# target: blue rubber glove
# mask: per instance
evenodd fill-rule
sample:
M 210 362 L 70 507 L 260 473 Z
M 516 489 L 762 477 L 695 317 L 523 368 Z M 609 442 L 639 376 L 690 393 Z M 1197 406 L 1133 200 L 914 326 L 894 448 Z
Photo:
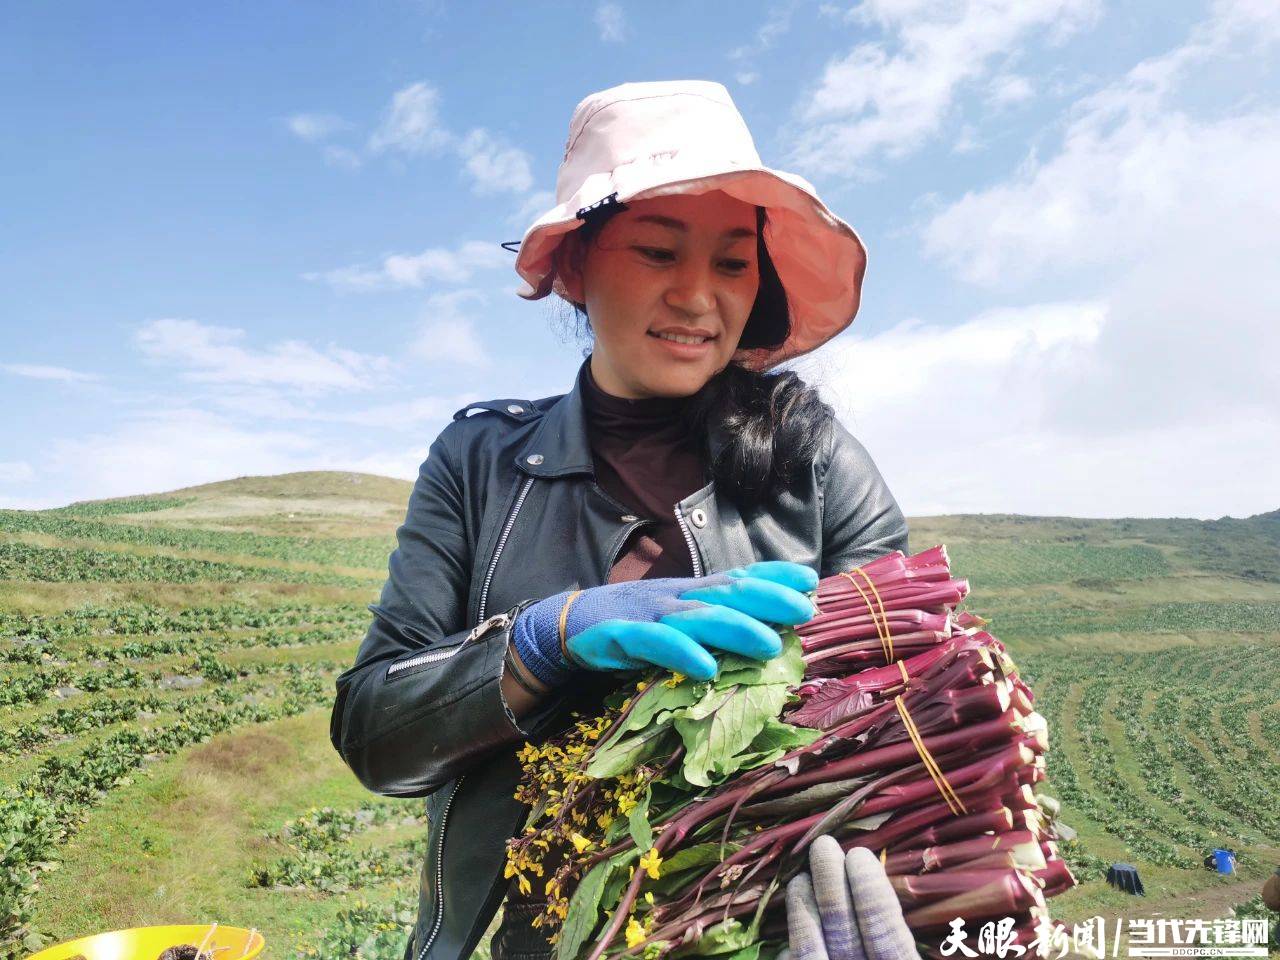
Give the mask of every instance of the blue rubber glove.
M 781 639 L 772 624 L 793 626 L 810 620 L 817 610 L 805 592 L 815 589 L 819 577 L 811 568 L 785 561 L 762 561 L 701 578 L 664 578 L 623 582 L 584 589 L 573 600 L 566 619 L 566 646 L 574 662 L 567 662 L 562 654 L 559 623 L 562 610 L 574 591 L 565 591 L 532 604 L 517 616 L 511 636 L 522 661 L 541 681 L 553 687 L 565 684 L 577 669 L 602 670 L 631 670 L 656 665 L 702 681 L 713 679 L 718 666 L 708 647 L 764 661 L 781 652 Z

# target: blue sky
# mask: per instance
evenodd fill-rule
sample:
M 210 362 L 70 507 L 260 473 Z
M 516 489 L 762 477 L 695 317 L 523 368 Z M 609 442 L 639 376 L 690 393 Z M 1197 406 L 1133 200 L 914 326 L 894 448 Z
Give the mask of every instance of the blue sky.
M 454 410 L 471 399 L 556 395 L 568 389 L 585 345 L 563 335 L 566 304 L 518 299 L 513 255 L 501 249 L 549 205 L 571 111 L 586 94 L 626 81 L 695 78 L 723 82 L 748 122 L 765 163 L 805 175 L 871 250 L 862 311 L 847 333 L 793 365 L 819 386 L 871 452 L 908 515 L 968 511 L 1114 516 L 1239 516 L 1279 507 L 1280 332 L 1274 248 L 1280 213 L 1273 172 L 1280 167 L 1280 16 L 1266 0 L 1225 4 L 1105 3 L 1100 0 L 872 0 L 859 4 L 459 4 L 440 1 L 351 4 L 10 4 L 0 25 L 0 102 L 7 136 L 0 157 L 0 404 L 0 506 L 38 507 L 292 469 L 358 469 L 410 478 Z

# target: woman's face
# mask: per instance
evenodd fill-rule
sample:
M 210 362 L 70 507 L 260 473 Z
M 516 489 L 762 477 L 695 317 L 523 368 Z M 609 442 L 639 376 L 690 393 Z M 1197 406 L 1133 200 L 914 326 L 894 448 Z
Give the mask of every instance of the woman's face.
M 731 361 L 755 301 L 759 284 L 755 206 L 716 190 L 699 194 L 656 197 L 627 203 L 627 208 L 611 217 L 583 255 L 572 232 L 574 249 L 561 268 L 562 279 L 573 300 L 586 305 L 595 340 L 591 358 L 591 373 L 601 388 L 612 395 L 631 398 L 688 396 L 696 392 Z

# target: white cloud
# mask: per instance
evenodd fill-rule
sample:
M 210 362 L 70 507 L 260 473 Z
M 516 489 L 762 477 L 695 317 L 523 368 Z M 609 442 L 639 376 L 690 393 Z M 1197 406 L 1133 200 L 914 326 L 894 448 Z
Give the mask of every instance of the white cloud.
M 1076 128 L 1063 151 L 1047 163 L 1030 165 L 1016 180 L 965 197 L 933 218 L 923 232 L 927 250 L 973 283 L 996 286 L 1037 276 L 1048 271 L 1146 259 L 1153 244 L 1166 246 L 1173 237 L 1200 246 L 1221 239 L 1223 218 L 1237 218 L 1246 229 L 1258 220 L 1248 214 L 1256 202 L 1268 216 L 1275 213 L 1274 197 L 1256 189 L 1280 157 L 1280 113 L 1270 112 L 1213 121 L 1194 121 L 1182 114 L 1131 117 L 1112 130 Z
M 530 193 L 507 220 L 508 225 L 523 232 L 538 217 L 555 205 L 555 192 L 544 190 Z
M 877 26 L 887 35 L 885 40 L 858 43 L 849 53 L 828 63 L 814 89 L 806 92 L 799 110 L 800 126 L 790 160 L 802 169 L 829 175 L 867 176 L 868 162 L 879 156 L 898 157 L 912 152 L 939 133 L 960 91 L 986 77 L 1001 59 L 1014 56 L 1038 33 L 1057 40 L 1093 20 L 1098 10 L 1097 0 L 967 0 L 958 4 L 948 0 L 865 0 L 846 15 L 864 29 Z
M 1271 106 L 1231 107 L 1221 116 L 1194 116 L 1178 107 L 1175 96 L 1181 86 L 1192 86 L 1196 66 L 1256 48 L 1261 38 L 1280 39 L 1280 16 L 1262 7 L 1263 20 L 1247 20 L 1247 7 L 1223 7 L 1175 50 L 1137 65 L 1124 79 L 1076 103 L 1059 152 L 1042 161 L 1031 157 L 1008 182 L 966 196 L 938 214 L 924 228 L 925 248 L 969 281 L 1001 289 L 1048 277 L 1103 291 L 1111 316 L 1091 363 L 1066 379 L 1052 415 L 1058 426 L 1097 436 L 1116 430 L 1198 423 L 1207 413 L 1220 422 L 1244 423 L 1280 408 L 1280 382 L 1271 359 L 1280 353 L 1280 282 L 1272 252 L 1280 227 L 1280 197 L 1269 187 L 1280 164 L 1280 109 Z M 1257 437 L 1263 448 L 1274 447 L 1274 438 Z
M 502 142 L 483 127 L 472 130 L 457 143 L 458 154 L 464 160 L 464 168 L 474 183 L 476 192 L 480 194 L 527 191 L 533 184 L 529 155 L 525 151 Z
M 396 151 L 411 155 L 431 154 L 450 150 L 462 161 L 464 173 L 471 179 L 474 192 L 481 195 L 504 192 L 525 192 L 532 186 L 531 159 L 527 152 L 506 142 L 485 128 L 477 127 L 464 134 L 458 134 L 448 129 L 441 121 L 439 115 L 440 93 L 423 82 L 417 82 L 396 92 L 378 128 L 368 139 L 368 151 L 374 154 Z M 351 151 L 330 151 L 326 158 L 332 165 L 359 166 L 359 157 Z
M 59 503 L 82 498 L 99 498 L 166 491 L 181 487 L 243 476 L 285 472 L 306 468 L 315 461 L 320 442 L 292 430 L 247 429 L 206 411 L 180 408 L 155 412 L 124 423 L 120 427 L 81 438 L 54 441 L 48 472 L 68 479 Z
M 1218 118 L 1199 119 L 1179 109 L 1171 97 L 1193 66 L 1225 51 L 1235 37 L 1252 42 L 1265 35 L 1264 24 L 1242 24 L 1238 7 L 1230 20 L 1215 19 L 1196 30 L 1189 43 L 1137 65 L 1123 80 L 1077 102 L 1060 151 L 1043 162 L 1032 154 L 1010 181 L 965 196 L 936 215 L 924 228 L 925 251 L 941 259 L 970 282 L 994 286 L 1069 267 L 1110 265 L 1150 260 L 1154 248 L 1227 243 L 1235 245 L 1240 229 L 1248 239 L 1242 247 L 1269 246 L 1280 201 L 1274 191 L 1261 189 L 1280 162 L 1280 111 L 1265 108 Z
M 482 292 L 475 290 L 461 290 L 431 296 L 425 311 L 425 319 L 411 348 L 416 355 L 437 364 L 458 364 L 479 368 L 491 365 L 489 349 L 481 342 L 472 319 L 465 310 L 470 303 L 485 303 L 488 298 Z
M 35 472 L 30 463 L 23 461 L 0 462 L 0 483 L 18 483 L 28 481 L 35 477 Z
M 983 148 L 983 143 L 978 137 L 977 132 L 973 126 L 965 124 L 958 133 L 951 147 L 951 152 L 962 155 L 976 152 Z
M 487 398 L 472 392 L 464 395 L 414 397 L 400 401 L 375 405 L 361 409 L 346 409 L 328 412 L 315 418 L 324 420 L 374 428 L 413 432 L 424 435 L 432 432 L 422 428 L 429 426 L 437 433 L 450 421 L 453 413 L 469 401 Z
M 601 2 L 596 7 L 594 18 L 601 40 L 605 42 L 621 42 L 627 38 L 629 32 L 624 11 L 620 3 L 613 2 Z
M 1030 81 L 1024 76 L 1013 74 L 1004 74 L 993 79 L 988 88 L 988 103 L 995 108 L 1013 105 L 1027 101 L 1034 96 L 1034 88 Z
M 0 364 L 0 369 L 13 375 L 36 379 L 69 382 L 87 382 L 99 379 L 97 375 L 81 372 L 58 366 L 33 364 Z
M 245 330 L 202 324 L 192 320 L 162 319 L 143 324 L 136 333 L 136 343 L 149 358 L 186 368 L 185 377 L 191 381 L 291 388 L 305 393 L 362 390 L 372 386 L 377 376 L 389 369 L 389 360 L 333 346 L 321 350 L 298 340 L 281 341 L 264 349 L 251 349 L 243 345 Z
M 420 154 L 438 151 L 451 144 L 453 136 L 441 126 L 438 115 L 439 92 L 423 82 L 417 82 L 396 92 L 384 114 L 381 124 L 370 137 L 368 147 L 374 154 L 394 149 L 409 154 Z
M 316 143 L 323 141 L 335 134 L 349 128 L 349 124 L 340 117 L 333 114 L 321 113 L 299 113 L 291 116 L 286 120 L 287 127 L 294 135 L 307 142 Z
M 180 406 L 167 410 L 157 410 L 131 419 L 114 428 L 77 438 L 54 440 L 50 446 L 44 473 L 61 479 L 61 485 L 51 485 L 41 498 L 4 498 L 4 502 L 19 508 L 36 509 L 80 500 L 160 492 L 238 477 L 312 470 L 361 471 L 412 479 L 425 456 L 433 433 L 425 431 L 409 445 L 361 450 L 357 444 L 334 444 L 330 436 L 295 429 L 264 429 L 259 425 L 245 426 L 210 411 Z
M 465 241 L 457 249 L 430 248 L 417 254 L 388 254 L 377 267 L 349 267 L 323 272 L 311 272 L 303 275 L 306 280 L 325 282 L 338 289 L 354 292 L 363 292 L 407 288 L 420 288 L 432 281 L 457 284 L 469 281 L 476 272 L 509 265 L 512 256 L 496 242 Z
M 1123 79 L 1079 100 L 1070 110 L 1060 150 L 1029 157 L 1007 182 L 967 195 L 939 212 L 924 226 L 925 247 L 962 277 L 1007 297 L 1023 294 L 1034 281 L 1079 290 L 1078 303 L 1038 303 L 1013 311 L 987 312 L 950 330 L 909 320 L 878 336 L 837 338 L 826 361 L 815 359 L 818 375 L 880 464 L 905 510 L 918 515 L 963 511 L 1096 516 L 1243 516 L 1276 508 L 1280 484 L 1280 383 L 1272 359 L 1280 353 L 1280 278 L 1271 252 L 1280 229 L 1280 198 L 1268 188 L 1280 163 L 1280 111 L 1254 97 L 1215 107 L 1197 82 L 1197 69 L 1255 52 L 1280 33 L 1271 7 L 1222 6 L 1179 47 L 1137 65 Z M 1183 88 L 1194 92 L 1195 115 L 1177 100 Z
M 363 161 L 358 153 L 348 148 L 336 145 L 327 145 L 324 150 L 323 155 L 326 162 L 331 166 L 339 167 L 352 170 L 357 169 L 362 166 Z
M 793 362 L 806 379 L 820 387 L 851 431 L 866 445 L 904 511 L 917 516 L 962 512 L 1013 512 L 1037 515 L 1238 517 L 1274 508 L 1280 484 L 1280 463 L 1263 440 L 1280 430 L 1279 408 L 1222 414 L 1221 408 L 1206 408 L 1198 418 L 1178 422 L 1134 417 L 1131 405 L 1142 402 L 1140 390 L 1109 410 L 1113 423 L 1105 431 L 1062 415 L 1090 398 L 1079 396 L 1081 377 L 1087 378 L 1109 338 L 1126 322 L 1112 307 L 1096 302 L 1042 304 L 1014 310 L 989 311 L 951 328 L 908 320 L 876 336 L 841 335 L 820 351 Z
M 752 42 L 734 48 L 728 54 L 728 59 L 738 64 L 735 80 L 740 84 L 749 85 L 758 80 L 760 73 L 755 67 L 765 60 L 766 53 L 773 48 L 777 41 L 791 29 L 792 18 L 797 5 L 796 0 L 783 0 L 773 5 L 768 11 L 765 20 L 757 30 Z

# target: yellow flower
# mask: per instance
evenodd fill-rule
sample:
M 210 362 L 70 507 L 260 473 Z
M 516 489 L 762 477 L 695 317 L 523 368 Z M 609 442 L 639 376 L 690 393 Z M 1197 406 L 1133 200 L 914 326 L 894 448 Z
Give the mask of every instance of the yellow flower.
M 620 812 L 624 815 L 628 815 L 637 804 L 637 800 L 634 796 L 626 795 L 619 795 L 617 798 L 617 806 Z
M 643 692 L 649 685 L 647 681 L 642 680 L 637 682 L 636 687 L 637 692 Z
M 662 860 L 655 847 L 650 849 L 646 854 L 642 856 L 639 862 L 640 867 L 646 870 L 651 879 L 659 879 L 660 875 L 660 867 Z
M 625 934 L 628 948 L 633 948 L 645 940 L 645 933 L 641 925 L 635 917 L 631 917 L 628 923 Z
M 673 671 L 671 677 L 663 682 L 665 687 L 674 688 L 685 679 L 685 676 L 679 672 Z
M 577 852 L 580 854 L 594 846 L 593 842 L 575 831 L 570 838 Z
M 529 880 L 521 873 L 516 874 L 519 889 L 521 893 L 528 894 L 532 891 L 532 886 Z

